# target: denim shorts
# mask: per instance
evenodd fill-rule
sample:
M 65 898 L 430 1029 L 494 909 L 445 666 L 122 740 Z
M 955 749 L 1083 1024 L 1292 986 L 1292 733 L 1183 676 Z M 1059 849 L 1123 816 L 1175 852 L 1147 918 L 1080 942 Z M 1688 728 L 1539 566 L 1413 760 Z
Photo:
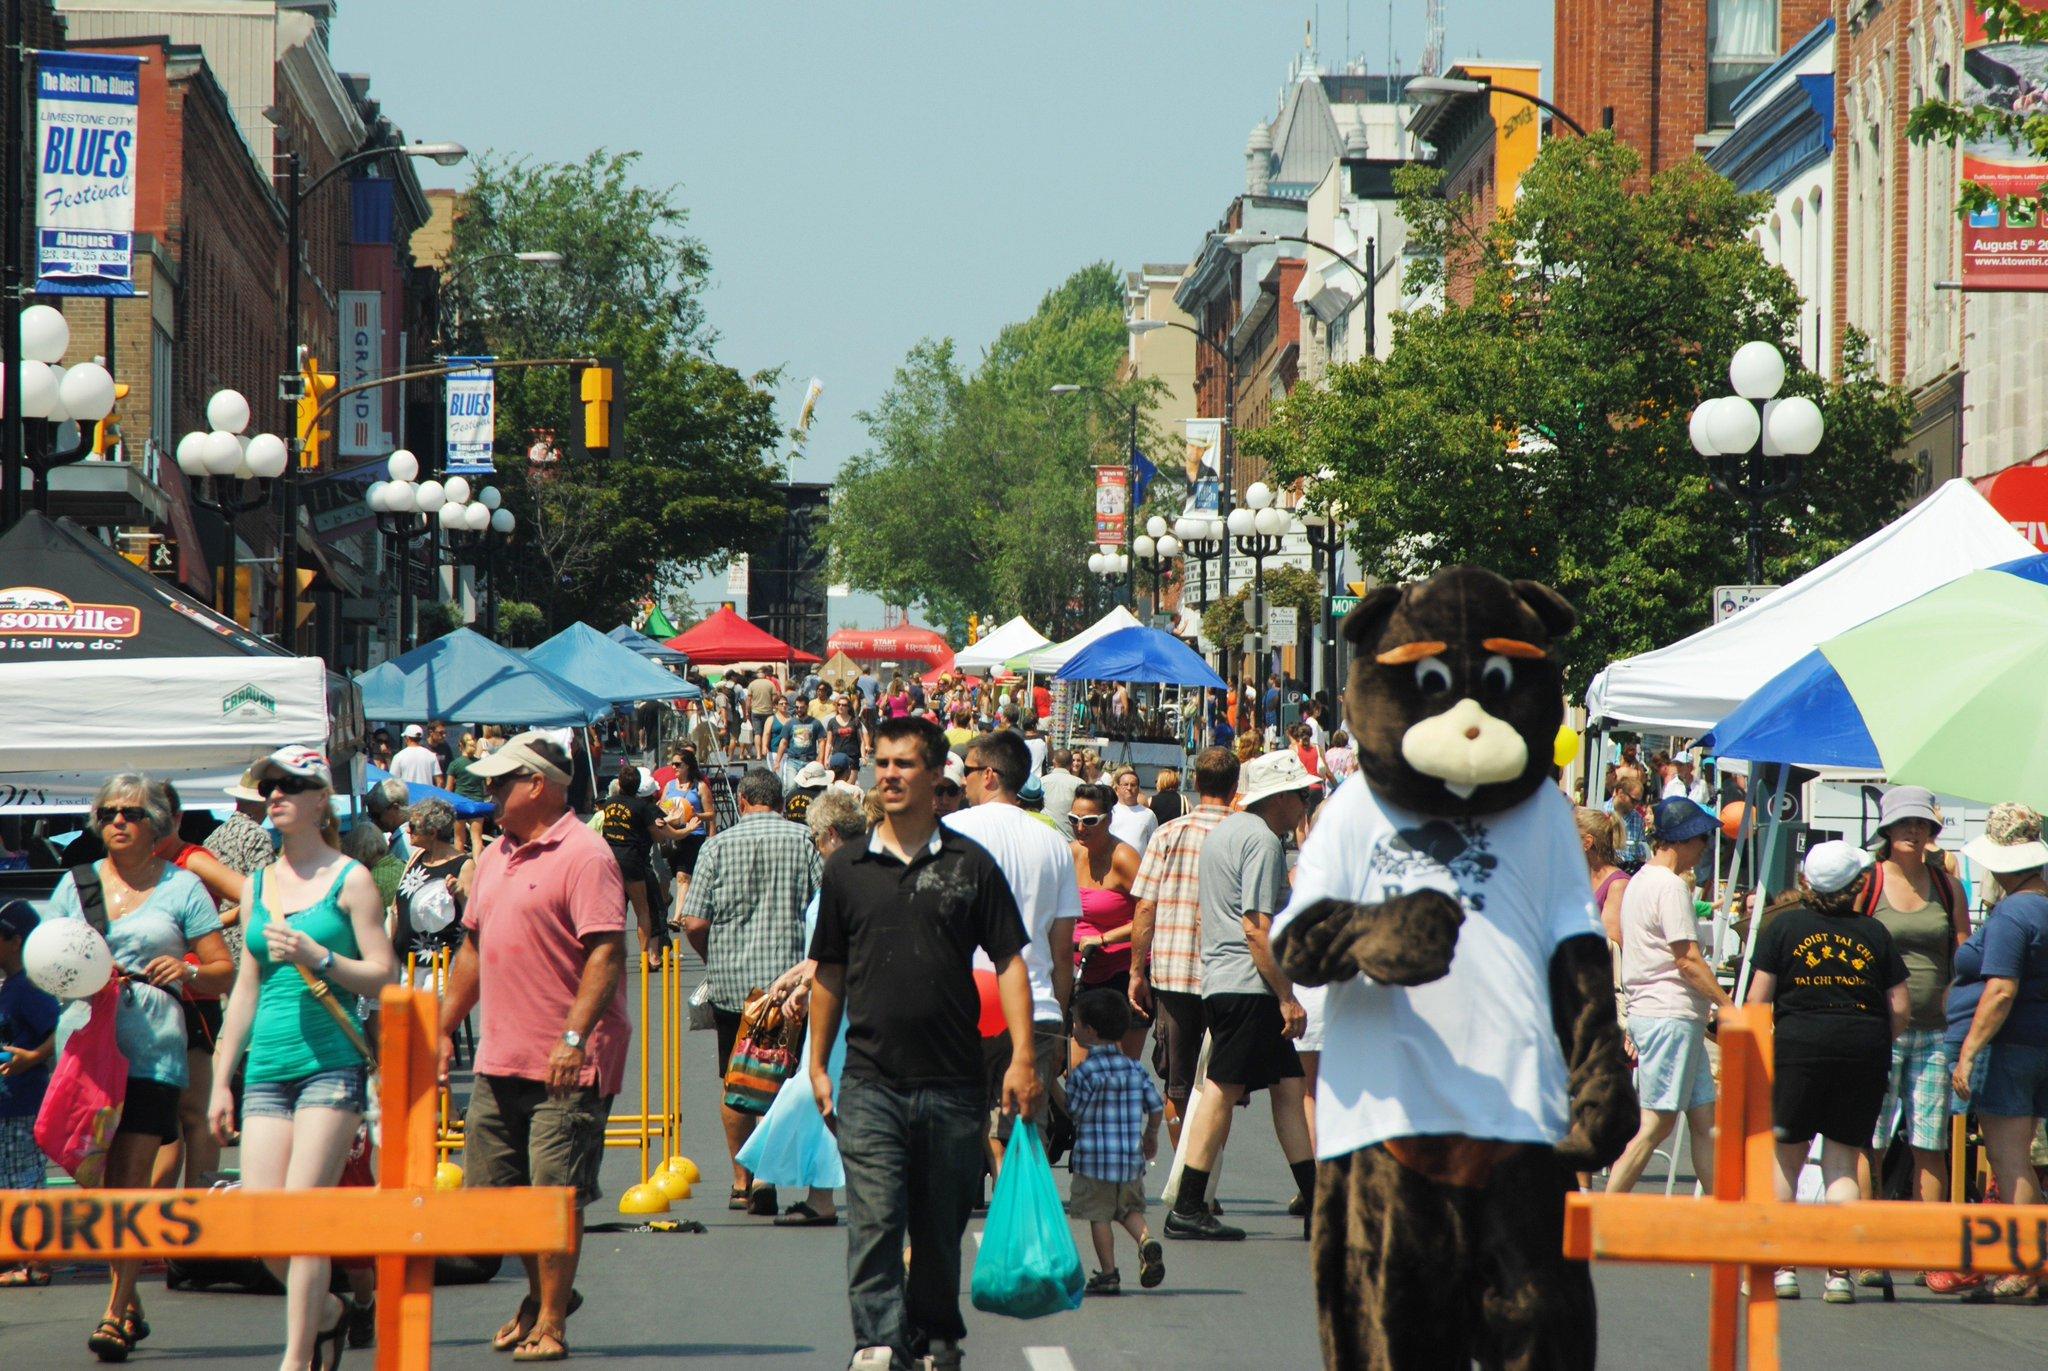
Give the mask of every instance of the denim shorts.
M 367 1105 L 366 1071 L 360 1067 L 318 1071 L 297 1080 L 250 1083 L 244 1089 L 243 1118 L 268 1117 L 290 1120 L 298 1109 L 318 1108 L 357 1113 L 365 1112 Z
M 1993 1042 L 1981 1053 L 1972 1076 L 1972 1106 L 1979 1116 L 2048 1118 L 2048 1048 Z
M 1641 1108 L 1658 1112 L 1683 1112 L 1715 1103 L 1717 1091 L 1706 1049 L 1705 1023 L 1686 1019 L 1660 1018 L 1638 1014 L 1630 1017 L 1627 1032 L 1636 1046 L 1638 1059 L 1637 1088 Z

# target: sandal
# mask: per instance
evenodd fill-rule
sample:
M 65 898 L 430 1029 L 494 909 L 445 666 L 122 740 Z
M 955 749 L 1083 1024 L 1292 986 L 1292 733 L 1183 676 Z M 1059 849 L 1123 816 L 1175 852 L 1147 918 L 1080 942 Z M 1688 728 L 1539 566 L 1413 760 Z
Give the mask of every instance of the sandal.
M 520 1362 L 548 1362 L 566 1360 L 569 1354 L 564 1331 L 544 1329 L 537 1326 L 513 1353 L 513 1360 Z
M 790 1227 L 835 1226 L 839 1223 L 837 1212 L 829 1215 L 821 1214 L 807 1202 L 800 1201 L 790 1205 L 784 1213 L 773 1220 L 773 1226 Z
M 742 1212 L 748 1210 L 750 1204 L 751 1194 L 749 1187 L 735 1186 L 730 1190 L 728 1207 L 729 1211 Z
M 334 1325 L 316 1335 L 311 1358 L 310 1371 L 338 1371 L 344 1351 L 349 1324 L 348 1315 L 348 1302 L 334 1296 L 339 1307 Z M 323 1359 L 322 1347 L 330 1347 L 332 1352 Z
M 0 1288 L 13 1288 L 44 1287 L 51 1284 L 52 1276 L 49 1267 L 30 1263 L 0 1271 Z
M 138 1307 L 131 1307 L 122 1320 L 123 1333 L 132 1345 L 140 1343 L 150 1336 L 151 1328 Z
M 506 1352 L 513 1351 L 531 1339 L 532 1330 L 539 1317 L 539 1301 L 529 1294 L 523 1298 L 513 1319 L 502 1326 L 492 1339 L 493 1351 Z M 583 1299 L 579 1291 L 572 1288 L 565 1316 L 572 1316 L 582 1307 Z
M 132 1341 L 126 1336 L 121 1322 L 112 1318 L 103 1318 L 88 1338 L 87 1346 L 101 1362 L 124 1362 L 132 1350 Z

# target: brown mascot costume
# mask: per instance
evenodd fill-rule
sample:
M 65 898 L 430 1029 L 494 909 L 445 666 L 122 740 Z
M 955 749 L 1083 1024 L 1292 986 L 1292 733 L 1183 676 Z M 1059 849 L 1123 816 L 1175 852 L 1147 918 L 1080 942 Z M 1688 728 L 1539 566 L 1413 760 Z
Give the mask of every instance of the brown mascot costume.
M 1576 1172 L 1608 1165 L 1632 1138 L 1638 1114 L 1614 1007 L 1610 953 L 1592 901 L 1569 801 L 1551 779 L 1552 746 L 1562 718 L 1561 672 L 1552 644 L 1576 624 L 1575 610 L 1550 587 L 1459 565 L 1400 588 L 1375 588 L 1348 616 L 1343 627 L 1357 654 L 1346 699 L 1363 773 L 1327 802 L 1301 855 L 1292 900 L 1273 928 L 1281 967 L 1298 984 L 1328 986 L 1317 1120 L 1319 1165 L 1312 1225 L 1312 1262 L 1326 1365 L 1346 1371 L 1464 1371 L 1472 1365 L 1532 1371 L 1592 1371 L 1596 1313 L 1588 1268 L 1562 1256 L 1563 1204 Z

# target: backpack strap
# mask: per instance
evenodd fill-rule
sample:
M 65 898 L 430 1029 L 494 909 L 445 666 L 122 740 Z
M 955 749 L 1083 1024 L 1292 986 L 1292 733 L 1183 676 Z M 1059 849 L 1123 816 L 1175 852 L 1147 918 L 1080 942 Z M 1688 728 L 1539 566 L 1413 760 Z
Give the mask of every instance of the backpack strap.
M 82 914 L 86 922 L 104 938 L 108 936 L 109 928 L 103 883 L 95 863 L 86 863 L 70 868 L 70 874 L 79 899 Z
M 1884 877 L 1884 863 L 1880 861 L 1873 864 L 1863 895 L 1859 901 L 1858 913 L 1866 916 L 1875 917 L 1882 900 L 1882 893 Z

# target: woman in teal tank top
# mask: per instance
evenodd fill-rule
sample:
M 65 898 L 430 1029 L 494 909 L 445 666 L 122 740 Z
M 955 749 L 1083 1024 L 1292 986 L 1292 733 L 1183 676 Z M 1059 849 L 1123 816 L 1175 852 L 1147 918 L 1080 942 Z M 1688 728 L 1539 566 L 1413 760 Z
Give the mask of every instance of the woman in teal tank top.
M 311 749 L 289 746 L 256 765 L 243 779 L 264 797 L 268 818 L 282 836 L 277 860 L 250 881 L 242 903 L 248 946 L 227 1003 L 216 1055 L 209 1123 L 223 1144 L 235 1140 L 234 1069 L 247 1048 L 242 1122 L 242 1183 L 250 1191 L 334 1186 L 359 1130 L 366 1103 L 367 1063 L 348 1033 L 313 995 L 304 972 L 323 982 L 356 1024 L 358 997 L 375 997 L 394 979 L 396 962 L 383 921 L 383 903 L 368 870 L 340 854 L 331 806 L 332 776 L 325 758 Z M 284 1366 L 338 1366 L 347 1309 L 328 1292 L 330 1261 L 326 1256 L 294 1256 L 282 1273 L 288 1290 Z

